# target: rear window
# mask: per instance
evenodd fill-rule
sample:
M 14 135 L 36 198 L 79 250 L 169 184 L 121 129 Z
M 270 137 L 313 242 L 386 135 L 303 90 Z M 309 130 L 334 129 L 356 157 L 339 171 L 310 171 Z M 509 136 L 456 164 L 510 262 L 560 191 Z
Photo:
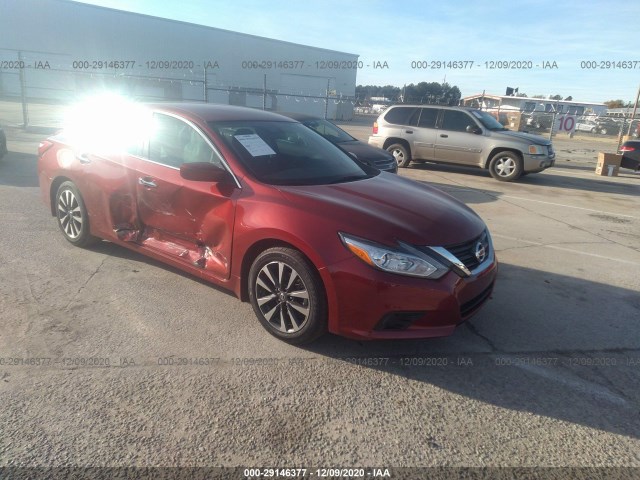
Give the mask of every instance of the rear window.
M 419 110 L 415 107 L 396 107 L 391 109 L 385 114 L 384 118 L 386 122 L 399 125 L 411 125 L 411 121 L 412 117 L 415 118 L 417 117 L 413 115 Z

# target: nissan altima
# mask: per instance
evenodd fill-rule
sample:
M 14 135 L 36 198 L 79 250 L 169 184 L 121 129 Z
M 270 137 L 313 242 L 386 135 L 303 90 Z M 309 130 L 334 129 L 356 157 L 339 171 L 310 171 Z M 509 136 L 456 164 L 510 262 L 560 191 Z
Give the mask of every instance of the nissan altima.
M 259 321 L 269 333 L 291 344 L 312 342 L 327 331 L 357 339 L 423 338 L 449 335 L 490 298 L 497 273 L 497 261 L 489 232 L 483 221 L 469 208 L 438 189 L 358 163 L 335 145 L 296 121 L 273 113 L 241 107 L 195 103 L 140 105 L 111 101 L 106 104 L 90 103 L 76 109 L 64 131 L 40 143 L 38 169 L 42 197 L 67 242 L 83 248 L 103 239 L 148 256 L 232 291 L 239 299 L 250 302 Z

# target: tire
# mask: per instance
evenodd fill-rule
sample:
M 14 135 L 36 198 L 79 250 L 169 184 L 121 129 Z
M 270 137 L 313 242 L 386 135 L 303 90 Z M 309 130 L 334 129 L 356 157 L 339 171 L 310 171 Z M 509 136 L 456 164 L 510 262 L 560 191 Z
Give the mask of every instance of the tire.
M 77 188 L 74 183 L 70 181 L 66 181 L 59 186 L 55 198 L 55 208 L 57 221 L 58 225 L 66 240 L 78 247 L 87 247 L 99 241 L 100 239 L 90 234 L 90 229 L 88 213 L 83 200 Z
M 492 177 L 498 180 L 507 182 L 517 180 L 521 175 L 523 171 L 523 164 L 521 158 L 515 153 L 508 151 L 504 151 L 496 154 L 490 161 L 489 166 L 489 170 Z
M 397 143 L 389 146 L 386 150 L 395 158 L 397 163 L 399 167 L 408 167 L 411 162 L 411 154 L 403 144 Z
M 607 135 L 608 131 L 607 128 L 602 127 L 601 129 L 600 127 L 600 133 L 603 135 Z
M 277 338 L 291 344 L 300 345 L 312 342 L 327 332 L 327 309 L 324 288 L 319 275 L 313 265 L 298 251 L 291 248 L 275 247 L 263 251 L 254 261 L 248 274 L 248 292 L 253 309 L 263 327 L 271 334 Z

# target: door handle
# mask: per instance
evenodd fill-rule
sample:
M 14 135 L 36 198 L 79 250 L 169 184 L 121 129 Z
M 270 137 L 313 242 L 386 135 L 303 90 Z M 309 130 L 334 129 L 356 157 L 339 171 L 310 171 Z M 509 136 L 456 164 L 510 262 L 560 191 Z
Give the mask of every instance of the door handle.
M 138 179 L 138 183 L 143 186 L 150 188 L 154 188 L 158 186 L 157 185 L 150 177 L 146 177 L 144 178 L 141 177 Z
M 440 137 L 443 138 L 448 138 L 448 135 L 446 134 L 440 134 Z
M 91 159 L 89 157 L 87 153 L 81 153 L 76 155 L 77 158 L 81 164 L 87 164 L 91 163 Z
M 409 134 L 413 134 L 413 131 L 411 130 L 405 130 L 405 133 Z

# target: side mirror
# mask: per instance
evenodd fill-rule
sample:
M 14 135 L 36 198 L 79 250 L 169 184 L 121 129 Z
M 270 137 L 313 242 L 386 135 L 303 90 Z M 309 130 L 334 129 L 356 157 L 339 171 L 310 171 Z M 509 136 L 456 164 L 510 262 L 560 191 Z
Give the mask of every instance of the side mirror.
M 465 130 L 469 133 L 478 134 L 476 135 L 482 134 L 482 129 L 477 126 L 472 125 L 468 125 Z
M 180 168 L 180 173 L 181 177 L 187 180 L 207 182 L 224 183 L 231 177 L 228 171 L 214 164 L 207 162 L 194 162 L 192 163 L 183 163 Z

